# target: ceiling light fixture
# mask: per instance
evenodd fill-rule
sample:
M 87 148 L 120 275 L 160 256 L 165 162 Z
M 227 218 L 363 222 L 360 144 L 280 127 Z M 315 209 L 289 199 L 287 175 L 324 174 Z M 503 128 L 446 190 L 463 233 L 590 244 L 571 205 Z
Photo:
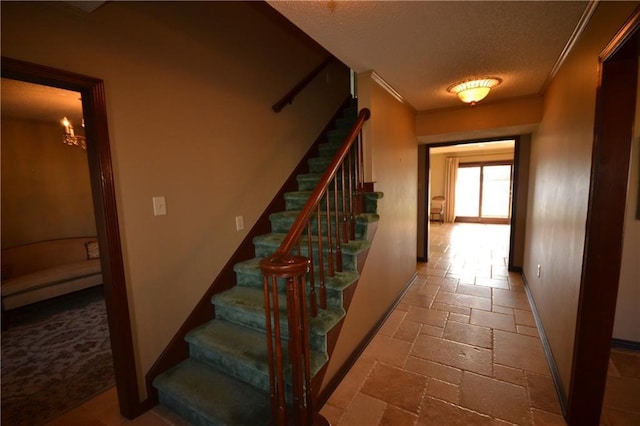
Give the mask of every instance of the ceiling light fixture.
M 83 136 L 75 134 L 74 129 L 67 117 L 64 117 L 61 122 L 65 129 L 63 135 L 63 143 L 72 146 L 79 146 L 86 150 L 86 138 Z M 84 119 L 82 119 L 82 127 L 84 127 Z
M 456 94 L 462 102 L 469 103 L 473 106 L 478 102 L 486 97 L 492 88 L 500 84 L 502 80 L 496 77 L 486 77 L 479 79 L 469 80 L 454 84 L 448 87 L 446 91 Z

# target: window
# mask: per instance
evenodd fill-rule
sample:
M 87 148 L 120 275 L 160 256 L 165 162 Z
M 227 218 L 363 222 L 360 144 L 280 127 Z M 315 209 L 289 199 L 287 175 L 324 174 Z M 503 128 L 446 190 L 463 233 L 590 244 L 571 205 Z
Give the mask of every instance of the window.
M 465 222 L 477 222 L 508 223 L 511 212 L 512 162 L 502 162 L 500 163 L 474 163 L 460 164 L 456 183 L 455 206 L 456 221 Z

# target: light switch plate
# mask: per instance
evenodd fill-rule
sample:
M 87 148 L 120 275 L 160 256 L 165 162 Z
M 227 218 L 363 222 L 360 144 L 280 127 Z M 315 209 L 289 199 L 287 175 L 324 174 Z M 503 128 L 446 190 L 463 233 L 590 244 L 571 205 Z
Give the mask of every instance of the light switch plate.
M 236 226 L 236 230 L 239 231 L 243 230 L 244 228 L 244 223 L 243 216 L 236 216 L 235 218 Z
M 165 197 L 163 196 L 152 197 L 153 204 L 154 216 L 166 215 L 167 214 L 166 209 L 166 204 Z

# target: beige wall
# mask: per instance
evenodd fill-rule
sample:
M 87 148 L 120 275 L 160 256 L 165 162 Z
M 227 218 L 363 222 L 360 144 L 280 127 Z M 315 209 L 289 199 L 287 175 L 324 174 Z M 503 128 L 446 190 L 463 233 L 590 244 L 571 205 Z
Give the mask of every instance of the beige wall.
M 241 2 L 108 2 L 89 15 L 70 8 L 63 3 L 2 2 L 2 55 L 104 79 L 108 119 L 126 277 L 140 384 L 145 374 L 250 228 L 348 93 L 348 69 L 338 64 L 334 64 L 278 115 L 271 110 L 271 105 L 328 55 L 307 38 L 296 36 L 265 10 L 265 5 Z M 152 196 L 166 196 L 167 216 L 153 217 Z M 234 217 L 244 215 L 245 231 L 236 232 Z
M 640 343 L 640 261 L 640 218 L 635 215 L 640 213 L 638 206 L 638 196 L 640 189 L 640 83 L 637 87 L 638 91 L 636 109 L 636 117 L 634 129 L 634 138 L 631 155 L 630 171 L 624 227 L 623 248 L 621 269 L 613 334 L 614 338 L 636 342 Z
M 369 77 L 360 74 L 358 78 L 358 108 L 368 107 L 371 111 L 371 118 L 367 124 L 367 136 L 372 155 L 370 167 L 376 191 L 384 192 L 384 198 L 377 203 L 380 220 L 367 261 L 337 343 L 334 354 L 329 364 L 325 383 L 334 376 L 336 372 L 386 312 L 415 273 L 416 267 L 417 145 L 415 134 L 415 115 L 411 109 L 398 101 Z
M 1 123 L 1 186 L 2 248 L 51 239 L 96 235 L 96 231 L 93 208 L 86 151 L 78 147 L 68 146 L 62 143 L 62 125 L 11 118 L 3 116 Z
M 528 282 L 566 392 L 570 381 L 586 222 L 592 151 L 596 89 L 598 82 L 598 55 L 636 7 L 638 2 L 601 2 L 588 25 L 545 93 L 542 120 L 538 129 L 532 136 L 527 224 L 524 272 Z M 541 278 L 536 278 L 536 266 L 541 264 Z
M 481 103 L 472 107 L 466 104 L 459 107 L 419 112 L 416 119 L 416 132 L 418 139 L 421 143 L 431 143 L 504 137 L 529 133 L 534 130 L 541 118 L 542 108 L 542 98 L 537 96 L 514 99 L 492 103 Z

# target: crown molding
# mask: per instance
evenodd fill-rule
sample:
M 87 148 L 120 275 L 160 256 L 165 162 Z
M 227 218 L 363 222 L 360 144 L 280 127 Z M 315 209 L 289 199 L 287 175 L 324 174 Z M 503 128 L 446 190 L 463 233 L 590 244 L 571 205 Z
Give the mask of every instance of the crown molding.
M 365 77 L 369 77 L 401 103 L 408 105 L 410 105 L 394 88 L 374 71 L 370 70 L 371 71 L 367 71 L 357 74 L 360 76 Z

